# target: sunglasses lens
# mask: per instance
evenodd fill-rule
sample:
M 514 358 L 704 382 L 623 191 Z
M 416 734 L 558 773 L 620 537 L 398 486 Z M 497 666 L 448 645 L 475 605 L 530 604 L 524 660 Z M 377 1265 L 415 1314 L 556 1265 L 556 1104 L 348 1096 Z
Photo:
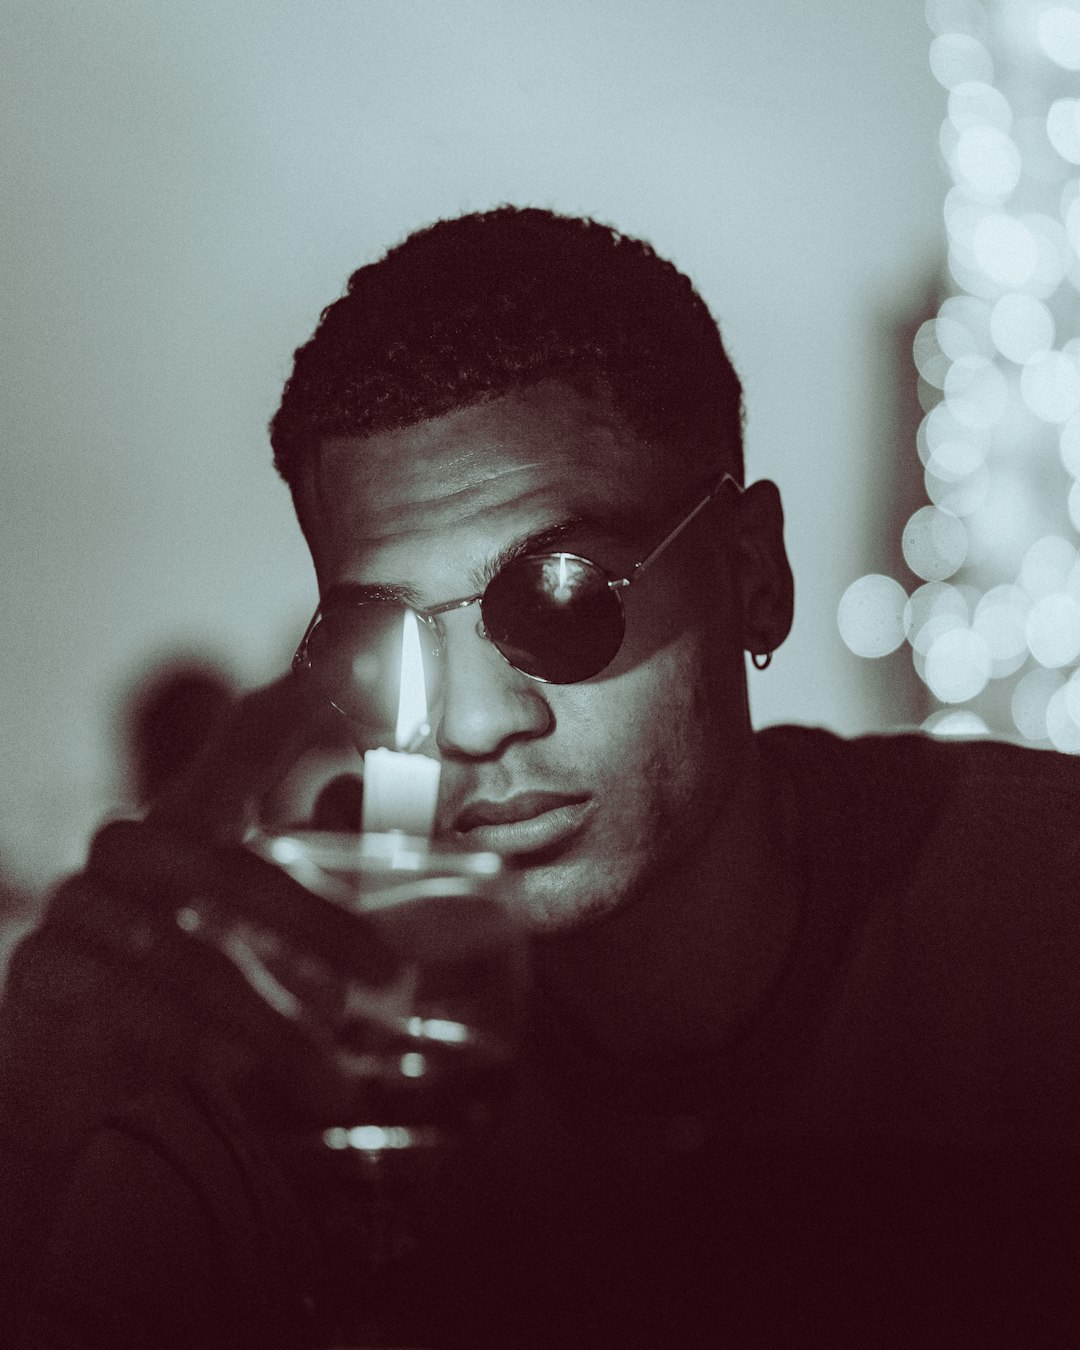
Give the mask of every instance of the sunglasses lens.
M 325 685 L 331 702 L 352 721 L 375 729 L 395 726 L 400 689 L 405 607 L 389 601 L 377 602 L 335 605 L 322 615 L 308 638 L 307 654 L 312 670 Z M 437 648 L 431 624 L 420 621 L 418 625 L 429 707 L 434 701 L 437 678 Z
M 552 683 L 574 683 L 598 674 L 611 662 L 618 650 L 625 632 L 622 608 L 604 573 L 596 565 L 564 553 L 545 557 L 525 557 L 508 564 L 491 580 L 482 603 L 483 623 L 489 638 L 517 670 Z

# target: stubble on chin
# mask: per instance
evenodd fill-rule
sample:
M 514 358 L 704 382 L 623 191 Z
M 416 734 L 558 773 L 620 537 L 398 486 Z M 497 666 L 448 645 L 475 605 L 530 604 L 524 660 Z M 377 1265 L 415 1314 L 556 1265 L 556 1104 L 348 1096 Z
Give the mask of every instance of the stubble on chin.
M 655 802 L 638 802 L 616 810 L 614 822 L 598 822 L 588 841 L 581 841 L 580 850 L 556 861 L 509 872 L 506 896 L 511 909 L 534 934 L 552 936 L 575 933 L 598 926 L 661 886 L 672 869 L 673 854 L 679 846 L 672 820 Z
M 540 864 L 510 872 L 504 896 L 509 908 L 531 933 L 540 936 L 553 936 L 577 931 L 595 925 L 621 905 L 621 893 L 618 879 L 603 860 L 586 857 L 568 863 Z

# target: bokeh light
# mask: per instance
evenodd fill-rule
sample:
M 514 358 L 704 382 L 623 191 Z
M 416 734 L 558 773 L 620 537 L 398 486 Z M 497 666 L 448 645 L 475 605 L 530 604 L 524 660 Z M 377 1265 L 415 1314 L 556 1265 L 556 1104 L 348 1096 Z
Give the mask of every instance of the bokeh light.
M 999 298 L 993 308 L 990 319 L 990 331 L 997 350 L 1010 361 L 1021 365 L 1048 351 L 1053 345 L 1055 330 L 1053 317 L 1046 304 L 1033 296 L 1021 293 L 1007 293 Z
M 1012 130 L 1012 136 L 1020 151 L 1024 175 L 1037 184 L 1052 185 L 1061 181 L 1069 171 L 1069 167 L 1056 152 L 1048 140 L 1045 116 L 1034 116 L 1029 115 L 1016 118 Z
M 946 196 L 944 207 L 944 220 L 950 243 L 964 255 L 973 248 L 976 228 L 988 213 L 988 207 L 964 187 L 955 184 Z
M 1024 365 L 1021 375 L 1021 394 L 1025 404 L 1035 416 L 1048 423 L 1065 424 L 1080 410 L 1080 369 L 1070 355 L 1060 351 L 1048 351 L 1034 357 Z
M 933 75 L 947 90 L 965 82 L 991 83 L 994 74 L 993 61 L 986 47 L 974 37 L 962 32 L 944 32 L 933 40 L 930 49 L 930 65 Z
M 961 518 L 967 517 L 978 511 L 985 501 L 989 488 L 990 476 L 985 466 L 978 466 L 972 473 L 958 476 L 952 473 L 936 459 L 932 458 L 924 473 L 924 485 L 930 501 L 946 513 Z
M 1015 727 L 1025 739 L 1035 742 L 1048 740 L 1047 711 L 1051 699 L 1065 683 L 1065 678 L 1058 670 L 1039 669 L 1028 672 L 1020 679 L 1014 688 L 1011 700 L 1011 713 Z
M 1022 164 L 1019 150 L 1008 134 L 994 126 L 979 125 L 965 128 L 959 135 L 951 156 L 959 182 L 974 192 L 986 197 L 1001 200 L 1010 195 L 1020 180 Z
M 976 36 L 983 36 L 986 28 L 986 13 L 980 0 L 928 0 L 925 7 L 926 21 L 931 31 L 937 35 L 952 33 L 966 33 Z
M 952 359 L 942 351 L 938 337 L 939 331 L 938 321 L 932 318 L 923 323 L 917 331 L 913 345 L 914 358 L 918 370 L 923 379 L 937 389 L 942 389 Z
M 908 566 L 916 575 L 926 580 L 941 580 L 954 574 L 964 562 L 967 550 L 967 535 L 959 519 L 931 504 L 916 511 L 906 524 L 902 537 L 902 551 Z
M 1035 541 L 1026 552 L 1020 568 L 1019 583 L 1030 598 L 1036 600 L 1066 589 L 1077 560 L 1077 550 L 1071 542 L 1057 535 L 1046 535 Z
M 905 606 L 903 622 L 905 633 L 914 646 L 917 642 L 919 633 L 930 620 L 942 616 L 952 616 L 959 624 L 966 624 L 969 616 L 967 600 L 959 588 L 942 581 L 932 581 L 915 588 Z
M 984 640 L 991 662 L 991 677 L 997 679 L 1004 678 L 1016 672 L 1028 658 L 1027 617 L 1031 607 L 1030 597 L 1019 586 L 1004 584 L 992 588 L 981 597 L 976 606 L 972 624 L 973 630 Z
M 904 588 L 893 578 L 880 574 L 870 574 L 859 578 L 846 589 L 838 606 L 837 621 L 842 640 L 855 654 L 869 658 L 882 657 L 896 650 L 905 640 L 904 616 L 908 598 Z
M 939 478 L 958 480 L 975 473 L 983 466 L 988 448 L 988 443 L 983 437 L 958 435 L 951 439 L 939 441 L 926 458 L 925 466 L 928 472 Z
M 1062 427 L 1059 438 L 1059 451 L 1061 460 L 1068 473 L 1075 479 L 1080 479 L 1080 414 L 1069 419 Z
M 953 86 L 948 98 L 948 120 L 959 133 L 975 128 L 990 127 L 1007 134 L 1011 131 L 1013 121 L 1011 108 L 1005 96 L 991 84 L 977 81 L 966 81 Z
M 945 400 L 949 410 L 958 423 L 965 427 L 978 430 L 987 430 L 1000 420 L 1005 411 L 1007 400 L 1007 388 L 1000 368 L 986 357 L 973 356 L 960 359 L 952 363 L 946 375 L 944 386 Z
M 1041 665 L 1048 668 L 1057 668 L 1071 664 L 1080 654 L 1080 608 L 1072 596 L 1064 592 L 1056 592 L 1042 597 L 1032 605 L 1026 620 L 1026 638 L 1032 657 Z
M 1055 5 L 1042 11 L 1038 16 L 1036 27 L 1037 38 L 1041 47 L 1049 58 L 1064 69 L 1072 71 L 1080 70 L 1080 14 L 1075 9 L 1062 5 Z
M 980 716 L 970 709 L 951 708 L 934 713 L 922 723 L 922 729 L 942 738 L 961 738 L 989 735 L 989 729 L 986 723 Z
M 989 680 L 991 672 L 991 659 L 985 642 L 977 632 L 968 627 L 958 626 L 936 635 L 925 657 L 925 680 L 934 694 L 942 703 L 958 703 L 968 701 L 982 692 Z
M 1046 121 L 1047 137 L 1052 146 L 1062 158 L 1071 164 L 1080 164 L 1080 100 L 1072 97 L 1056 99 L 1048 110 Z
M 1002 212 L 988 212 L 979 220 L 974 229 L 972 245 L 975 261 L 988 281 L 1003 288 L 1020 288 L 1033 277 L 1039 259 L 1037 242 L 1030 229 L 1021 221 Z
M 966 426 L 960 422 L 947 402 L 940 402 L 923 419 L 917 434 L 917 448 L 924 466 L 939 474 L 959 477 L 972 472 L 984 462 L 989 451 L 990 439 L 987 429 Z
M 1026 213 L 1021 219 L 1021 223 L 1029 232 L 1036 245 L 1036 265 L 1024 289 L 1045 298 L 1053 294 L 1064 278 L 1069 268 L 1071 250 L 1063 223 L 1043 213 Z
M 986 497 L 978 512 L 964 522 L 969 541 L 969 554 L 980 578 L 990 578 L 982 583 L 984 587 L 1015 576 L 1031 539 L 1032 530 L 1039 518 L 1038 500 L 1024 471 L 1024 464 L 1014 467 L 994 466 Z
M 1074 671 L 1073 676 L 1053 692 L 1047 704 L 1045 715 L 1046 734 L 1055 748 L 1065 753 L 1075 754 L 1080 753 L 1080 681 Z
M 991 309 L 988 304 L 972 296 L 950 296 L 943 302 L 935 322 L 937 342 L 942 352 L 952 360 L 968 356 L 992 356 L 993 347 L 990 329 Z
M 1063 190 L 1061 197 L 1061 214 L 1064 221 L 1067 241 L 1074 254 L 1080 252 L 1080 186 L 1076 179 L 1070 179 Z
M 926 0 L 930 70 L 949 94 L 938 140 L 950 179 L 943 210 L 952 293 L 918 326 L 912 347 L 923 414 L 916 437 L 927 503 L 915 510 L 902 528 L 902 553 L 908 566 L 922 581 L 902 605 L 901 621 L 915 669 L 939 707 L 922 724 L 937 735 L 1009 734 L 1080 755 L 1080 281 L 1080 89 L 1063 81 L 1061 71 L 1080 72 L 1080 0 Z M 841 602 L 847 625 L 862 601 L 878 628 L 863 620 L 872 635 L 854 639 L 871 653 L 894 649 L 902 588 L 876 573 L 849 588 Z

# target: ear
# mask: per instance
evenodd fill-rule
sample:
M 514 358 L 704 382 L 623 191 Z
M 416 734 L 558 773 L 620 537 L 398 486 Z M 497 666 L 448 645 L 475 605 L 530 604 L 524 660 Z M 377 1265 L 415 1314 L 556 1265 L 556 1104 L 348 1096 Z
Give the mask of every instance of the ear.
M 780 646 L 789 634 L 793 618 L 794 582 L 783 539 L 783 511 L 779 491 L 772 481 L 760 480 L 746 488 L 736 502 L 737 523 L 733 582 L 741 603 L 743 647 L 753 654 L 770 653 Z

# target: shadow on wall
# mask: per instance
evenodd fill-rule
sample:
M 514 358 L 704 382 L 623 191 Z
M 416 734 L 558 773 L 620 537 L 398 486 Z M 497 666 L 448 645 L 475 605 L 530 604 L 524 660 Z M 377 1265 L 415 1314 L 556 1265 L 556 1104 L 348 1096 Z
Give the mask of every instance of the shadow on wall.
M 12 951 L 22 936 L 32 927 L 38 916 L 38 902 L 32 892 L 19 887 L 9 880 L 7 867 L 0 859 L 0 991 L 2 991 L 6 970 Z
M 126 702 L 122 717 L 122 739 L 131 799 L 138 808 L 145 809 L 160 795 L 166 786 L 188 767 L 234 704 L 238 693 L 229 675 L 211 663 L 176 660 L 157 667 L 135 685 Z
M 190 764 L 238 697 L 233 681 L 221 668 L 211 662 L 180 657 L 158 664 L 137 678 L 122 699 L 119 742 L 124 769 L 129 810 L 140 814 L 176 775 Z M 20 938 L 38 921 L 43 898 L 6 880 L 6 871 L 0 859 L 0 985 L 1 989 L 11 955 Z

